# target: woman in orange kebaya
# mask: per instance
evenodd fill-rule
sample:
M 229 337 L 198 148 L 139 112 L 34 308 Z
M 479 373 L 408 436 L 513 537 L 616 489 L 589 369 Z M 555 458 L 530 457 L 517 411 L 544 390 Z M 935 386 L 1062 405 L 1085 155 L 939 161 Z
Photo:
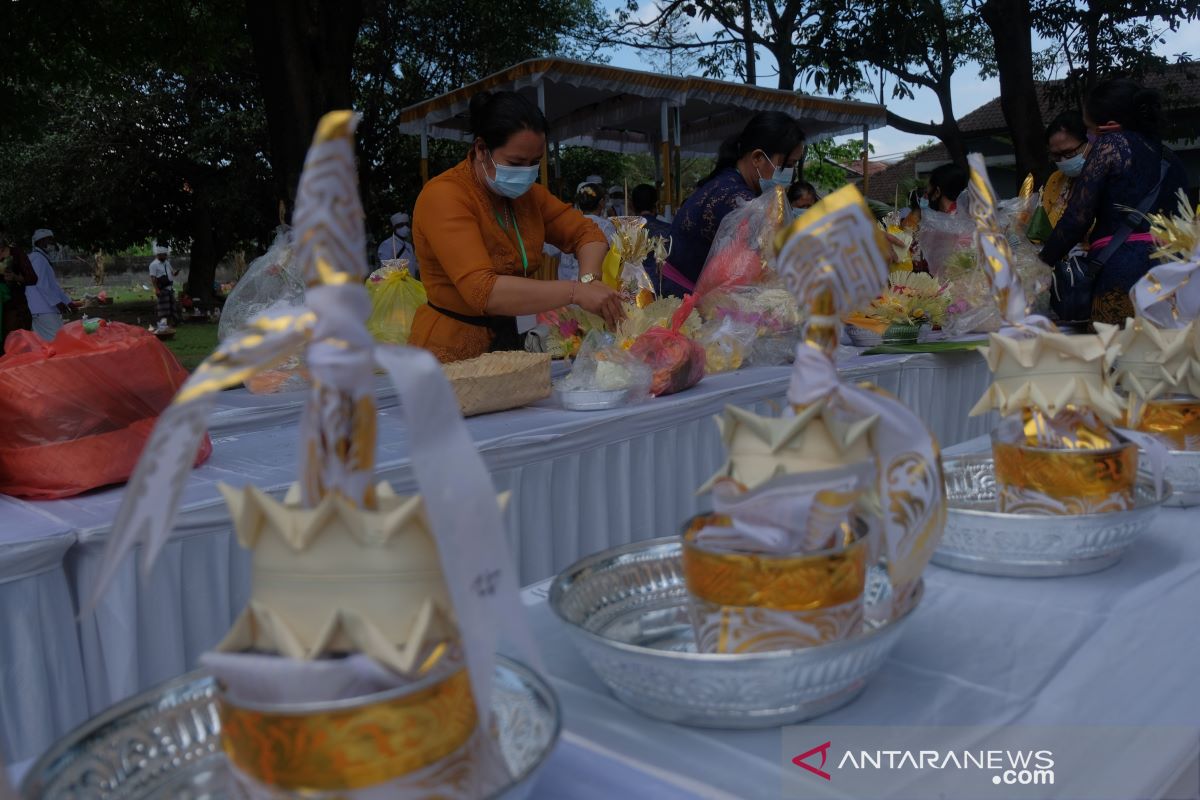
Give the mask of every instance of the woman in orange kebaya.
M 466 160 L 430 181 L 420 193 L 414 210 L 413 241 L 428 303 L 417 310 L 409 343 L 429 349 L 443 362 L 472 358 L 488 351 L 522 349 L 515 317 L 543 312 L 574 304 L 599 315 L 612 327 L 624 317 L 619 294 L 599 280 L 608 243 L 598 227 L 536 182 L 545 149 L 547 122 L 536 105 L 513 91 L 476 94 L 470 105 L 470 125 L 475 138 Z M 539 280 L 533 277 L 542 264 L 543 243 L 574 254 L 581 265 L 579 281 Z

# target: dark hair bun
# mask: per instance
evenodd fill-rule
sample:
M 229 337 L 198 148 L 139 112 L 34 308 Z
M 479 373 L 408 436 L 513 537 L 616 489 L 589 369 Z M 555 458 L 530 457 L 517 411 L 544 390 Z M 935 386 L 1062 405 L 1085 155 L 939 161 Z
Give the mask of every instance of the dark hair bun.
M 492 93 L 487 91 L 480 91 L 471 98 L 469 105 L 469 124 L 472 132 L 476 132 L 480 130 L 487 115 L 487 111 L 492 99 Z
M 544 115 L 535 103 L 519 93 L 508 91 L 489 92 L 481 91 L 472 97 L 469 106 L 469 122 L 472 135 L 482 139 L 489 150 L 504 146 L 510 136 L 522 130 L 529 130 L 544 134 L 548 132 L 548 126 Z

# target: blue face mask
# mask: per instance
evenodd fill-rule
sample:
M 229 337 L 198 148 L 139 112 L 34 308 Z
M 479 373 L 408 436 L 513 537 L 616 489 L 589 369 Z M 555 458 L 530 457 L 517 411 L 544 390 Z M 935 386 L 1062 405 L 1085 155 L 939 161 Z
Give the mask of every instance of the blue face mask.
M 1086 153 L 1080 153 L 1069 158 L 1060 160 L 1056 164 L 1058 170 L 1068 177 L 1073 178 L 1078 177 L 1081 173 L 1086 161 Z
M 522 167 L 503 165 L 498 165 L 492 157 L 492 163 L 495 169 L 495 179 L 487 175 L 485 169 L 485 178 L 488 185 L 495 193 L 510 199 L 516 199 L 526 193 L 537 180 L 540 170 L 539 166 Z
M 774 186 L 780 186 L 785 189 L 791 185 L 794 175 L 794 168 L 790 168 L 775 166 L 772 161 L 773 171 L 771 177 L 763 177 L 759 171 L 758 175 L 760 180 L 760 191 L 765 192 Z
M 918 199 L 918 204 L 920 208 L 924 210 L 930 208 L 930 203 L 928 197 L 923 196 Z

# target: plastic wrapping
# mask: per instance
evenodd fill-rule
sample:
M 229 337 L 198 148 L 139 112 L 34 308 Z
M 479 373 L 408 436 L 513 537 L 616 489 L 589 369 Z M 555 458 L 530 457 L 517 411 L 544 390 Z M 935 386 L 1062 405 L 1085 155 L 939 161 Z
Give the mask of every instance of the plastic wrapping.
M 603 318 L 587 311 L 578 306 L 570 306 L 543 313 L 537 315 L 538 326 L 545 328 L 546 333 L 540 352 L 547 352 L 554 358 L 572 358 L 577 355 L 586 336 L 593 331 L 602 331 L 606 328 Z
M 604 281 L 620 292 L 625 303 L 641 307 L 651 304 L 655 298 L 654 285 L 644 267 L 644 262 L 649 255 L 653 254 L 660 259 L 665 258 L 667 247 L 661 237 L 652 237 L 647 232 L 645 218 L 640 216 L 623 216 L 613 218 L 614 231 L 609 254 L 604 263 Z M 614 257 L 617 262 L 615 267 L 610 264 Z
M 404 267 L 385 265 L 371 274 L 366 286 L 371 300 L 372 310 L 367 322 L 367 329 L 378 342 L 401 345 L 407 344 L 416 310 L 426 303 L 426 293 L 422 284 Z
M 695 338 L 705 348 L 706 360 L 705 371 L 712 374 L 736 370 L 749 358 L 757 336 L 757 329 L 749 323 L 738 322 L 727 317 L 722 319 L 712 320 L 703 325 Z
M 227 296 L 218 327 L 218 339 L 223 342 L 239 334 L 252 318 L 269 309 L 278 310 L 290 308 L 301 309 L 305 301 L 305 285 L 301 268 L 295 261 L 291 229 L 281 225 L 273 243 L 266 253 L 253 261 Z M 296 355 L 271 369 L 257 373 L 246 380 L 245 385 L 253 394 L 269 394 L 300 390 L 308 386 L 308 375 L 301 358 Z
M 930 209 L 922 210 L 922 217 L 916 235 L 917 242 L 930 273 L 941 279 L 950 279 L 953 271 L 962 269 L 966 264 L 963 253 L 974 254 L 974 243 L 975 225 L 972 217 L 965 213 L 943 213 Z
M 694 386 L 703 378 L 705 371 L 705 351 L 703 347 L 679 331 L 691 313 L 694 305 L 694 296 L 687 298 L 675 313 L 670 329 L 662 327 L 653 327 L 636 339 L 628 351 L 653 369 L 652 395 L 661 396 L 676 393 Z
M 942 277 L 949 284 L 948 291 L 951 299 L 943 327 L 949 336 L 954 337 L 974 332 L 996 332 L 1002 327 L 1002 317 L 993 297 L 987 276 L 978 266 L 978 256 L 973 246 L 956 252 L 950 260 Z M 1053 278 L 1052 269 L 1040 260 L 1036 246 L 1021 237 L 1009 237 L 1012 254 L 1012 263 L 1026 297 L 1030 302 L 1030 313 L 1045 315 L 1049 308 L 1049 291 Z
M 627 350 L 637 338 L 653 327 L 670 328 L 677 313 L 686 301 L 675 297 L 664 297 L 642 308 L 627 308 L 627 318 L 620 323 L 616 332 L 617 342 Z M 678 331 L 689 338 L 696 338 L 701 328 L 702 322 L 700 315 L 694 308 L 694 304 L 689 304 L 690 310 L 679 327 Z
M 779 365 L 791 363 L 795 346 L 802 337 L 802 316 L 795 298 L 773 274 L 769 274 L 765 282 L 752 285 L 721 288 L 706 295 L 701 302 L 703 315 L 706 320 L 717 321 L 728 319 L 735 323 L 751 326 L 757 331 L 749 361 L 757 365 Z
M 626 392 L 621 398 L 621 404 L 626 405 L 639 402 L 649 397 L 653 376 L 651 368 L 619 345 L 612 334 L 596 330 L 586 337 L 574 362 L 570 373 L 555 384 L 555 389 L 560 392 Z
M 224 304 L 218 329 L 218 339 L 223 342 L 240 332 L 252 318 L 271 306 L 281 303 L 298 307 L 304 305 L 305 285 L 300 267 L 294 259 L 291 229 L 281 225 L 274 241 L 266 253 L 253 261 L 229 293 Z
M 755 284 L 767 279 L 774 264 L 774 239 L 779 230 L 791 220 L 792 214 L 783 189 L 775 186 L 773 191 L 767 191 L 755 199 L 746 202 L 726 215 L 719 226 L 707 259 L 696 284 L 695 295 L 702 297 L 714 291 Z
M 0 408 L 10 426 L 0 446 L 0 493 L 35 499 L 63 498 L 129 479 L 159 414 L 166 408 L 188 374 L 171 353 L 153 334 L 139 327 L 116 323 L 96 324 L 94 333 L 88 333 L 82 321 L 65 324 L 53 342 L 45 342 L 30 331 L 16 331 L 7 339 L 7 355 L 0 359 Z M 202 463 L 212 451 L 206 436 L 196 463 Z

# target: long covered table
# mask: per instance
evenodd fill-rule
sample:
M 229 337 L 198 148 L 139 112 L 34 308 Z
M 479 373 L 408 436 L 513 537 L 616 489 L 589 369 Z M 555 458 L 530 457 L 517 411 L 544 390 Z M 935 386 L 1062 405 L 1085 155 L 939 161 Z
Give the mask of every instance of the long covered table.
M 60 574 L 69 576 L 75 607 L 61 602 L 40 635 L 59 638 L 60 651 L 73 645 L 80 654 L 86 709 L 78 692 L 71 700 L 72 716 L 36 726 L 29 719 L 37 707 L 12 704 L 9 694 L 0 697 L 0 708 L 18 707 L 20 714 L 0 715 L 4 759 L 13 762 L 36 754 L 77 720 L 98 713 L 118 700 L 195 667 L 198 656 L 219 640 L 247 600 L 249 570 L 245 554 L 238 548 L 216 484 L 254 484 L 279 496 L 296 475 L 298 396 L 255 397 L 226 392 L 217 408 L 213 457 L 190 478 L 172 535 L 153 571 L 144 575 L 131 557 L 96 609 L 74 619 L 80 605 L 93 593 L 100 558 L 124 489 L 119 487 L 61 501 L 11 504 L 56 524 L 70 539 L 55 556 Z M 675 533 L 682 521 L 701 509 L 695 491 L 722 463 L 724 455 L 712 417 L 728 404 L 775 412 L 785 401 L 790 367 L 748 369 L 709 377 L 692 390 L 630 408 L 588 414 L 563 411 L 549 401 L 527 408 L 469 419 L 466 425 L 493 475 L 498 490 L 515 493 L 507 511 L 508 533 L 522 582 L 547 578 L 583 555 L 623 543 Z M 851 350 L 841 362 L 846 380 L 869 380 L 894 393 L 922 415 L 945 444 L 987 431 L 988 419 L 965 417 L 987 381 L 986 365 L 977 354 L 861 357 Z M 402 492 L 415 490 L 406 430 L 397 407 L 381 387 L 378 474 Z M 0 609 L 0 643 L 9 631 L 19 638 L 24 620 L 11 619 L 6 606 Z M 236 408 L 246 408 L 257 426 L 237 425 Z
M 1196 636 L 1195 608 L 1200 607 L 1200 534 L 1194 509 L 1168 509 L 1118 565 L 1093 575 L 1052 579 L 1024 579 L 977 576 L 929 566 L 925 595 L 888 662 L 859 698 L 842 709 L 806 723 L 812 743 L 821 743 L 823 726 L 1180 726 L 1197 731 L 1189 746 L 1121 765 L 1145 786 L 1138 798 L 1195 799 L 1196 776 L 1195 751 L 1200 735 L 1200 637 Z M 627 797 L 780 798 L 783 770 L 796 768 L 782 759 L 781 729 L 722 731 L 683 727 L 645 718 L 613 698 L 572 645 L 546 603 L 548 580 L 523 592 L 547 671 L 563 705 L 568 745 L 555 755 L 535 797 Z M 591 767 L 603 792 L 573 795 L 571 774 L 584 752 L 597 753 L 603 767 Z M 986 449 L 988 443 L 980 438 L 950 451 Z

